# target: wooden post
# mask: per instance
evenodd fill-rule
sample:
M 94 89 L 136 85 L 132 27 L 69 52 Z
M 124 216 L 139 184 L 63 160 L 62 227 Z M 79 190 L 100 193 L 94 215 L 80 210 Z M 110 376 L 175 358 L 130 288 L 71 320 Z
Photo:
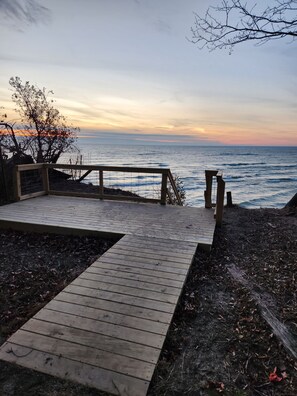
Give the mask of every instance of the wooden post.
M 6 175 L 5 161 L 3 157 L 1 145 L 0 147 L 0 164 L 2 172 L 3 185 L 6 202 L 8 202 L 9 199 L 8 194 L 7 184 Z
M 167 183 L 168 172 L 167 170 L 162 173 L 161 191 L 161 202 L 160 200 L 161 205 L 166 205 L 166 201 Z
M 221 226 L 223 218 L 224 203 L 225 187 L 225 182 L 222 177 L 222 175 L 218 175 L 220 176 L 217 176 L 217 191 L 216 210 L 216 224 L 219 226 Z
M 21 183 L 20 172 L 18 168 L 18 166 L 17 164 L 14 168 L 14 192 L 15 200 L 18 201 L 21 199 Z
M 43 186 L 44 191 L 47 196 L 49 193 L 50 188 L 49 183 L 49 178 L 48 169 L 46 164 L 43 164 L 42 172 Z
M 233 207 L 232 196 L 232 195 L 231 191 L 228 191 L 227 194 L 227 207 L 229 208 Z
M 206 189 L 204 193 L 205 199 L 205 208 L 212 208 L 212 180 L 214 175 L 215 177 L 218 171 L 210 170 L 205 170 L 206 185 Z
M 99 170 L 99 191 L 100 199 L 103 199 L 104 193 L 104 185 L 103 170 Z

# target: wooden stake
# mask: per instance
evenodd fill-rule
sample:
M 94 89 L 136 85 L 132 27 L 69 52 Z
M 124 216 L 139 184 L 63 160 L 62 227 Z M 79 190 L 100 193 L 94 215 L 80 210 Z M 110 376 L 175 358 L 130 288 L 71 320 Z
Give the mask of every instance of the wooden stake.
M 227 207 L 229 208 L 233 207 L 232 196 L 232 194 L 230 190 L 228 193 L 227 191 Z

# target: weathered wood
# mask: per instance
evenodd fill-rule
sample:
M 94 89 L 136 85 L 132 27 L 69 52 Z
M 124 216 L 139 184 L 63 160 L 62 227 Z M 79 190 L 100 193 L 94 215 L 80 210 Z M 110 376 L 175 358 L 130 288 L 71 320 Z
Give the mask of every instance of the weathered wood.
M 161 262 L 151 263 L 145 263 L 140 260 L 135 261 L 123 258 L 112 258 L 105 256 L 101 258 L 100 263 L 95 263 L 94 266 L 102 267 L 102 265 L 109 264 L 120 266 L 124 267 L 135 267 L 136 269 L 154 271 L 155 275 L 165 277 L 172 273 L 172 276 L 179 275 L 183 276 L 187 274 L 188 268 L 180 268 L 172 266 L 168 263 L 167 265 Z
M 232 196 L 232 195 L 231 191 L 228 191 L 227 194 L 227 207 L 229 207 L 229 208 L 233 207 Z
M 24 171 L 32 170 L 43 169 L 44 166 L 48 167 L 48 164 L 36 163 L 32 163 L 34 164 L 28 164 L 16 165 L 16 167 L 19 172 Z
M 80 324 L 76 316 L 77 323 L 75 328 L 74 326 L 69 327 L 69 322 L 66 314 L 66 322 L 61 321 L 61 314 L 58 312 L 59 316 L 53 316 L 55 321 L 57 317 L 57 322 L 45 321 L 33 318 L 22 327 L 22 329 L 32 333 L 35 333 L 56 338 L 67 341 L 73 342 L 83 346 L 94 347 L 97 349 L 129 357 L 156 364 L 159 356 L 160 350 L 151 346 L 140 344 L 119 338 L 115 338 L 109 334 L 105 335 L 101 333 L 98 333 L 92 328 L 87 327 L 84 319 L 90 320 L 87 318 L 80 318 Z
M 180 256 L 176 257 L 173 253 L 172 255 L 164 253 L 163 255 L 158 252 L 154 251 L 143 251 L 142 249 L 123 247 L 122 248 L 118 247 L 115 247 L 107 253 L 110 253 L 104 256 L 118 255 L 122 257 L 128 257 L 148 259 L 152 260 L 153 259 L 160 261 L 161 258 L 163 262 L 164 261 L 175 263 L 182 264 L 186 264 L 187 268 L 189 265 L 189 256 L 178 255 Z M 180 267 L 180 265 L 177 266 Z
M 129 295 L 106 291 L 87 288 L 87 287 L 78 286 L 72 283 L 63 290 L 69 293 L 110 301 L 122 303 L 129 305 L 147 308 L 157 311 L 168 313 L 173 313 L 175 307 L 173 304 L 169 303 L 146 299 L 144 298 L 131 296 Z
M 225 187 L 225 183 L 221 175 L 219 176 L 217 176 L 217 192 L 216 211 L 216 224 L 219 226 L 221 226 L 223 218 L 224 204 Z
M 109 323 L 112 323 L 116 325 L 121 325 L 130 328 L 147 331 L 155 334 L 166 335 L 168 327 L 168 324 L 155 320 L 142 318 L 121 313 L 113 312 L 114 307 L 111 305 L 104 306 L 105 309 L 89 306 L 95 301 L 87 298 L 79 300 L 80 304 L 72 302 L 71 295 L 65 293 L 59 297 L 64 300 L 68 298 L 71 302 L 65 301 L 61 301 L 56 298 L 49 302 L 46 307 L 47 309 L 64 313 L 72 314 L 78 316 L 98 320 Z M 132 309 L 131 314 L 136 313 Z
M 144 362 L 134 359 L 104 351 L 98 352 L 95 345 L 92 347 L 82 346 L 75 343 L 25 331 L 21 329 L 18 332 L 11 336 L 9 342 L 38 350 L 52 354 L 58 354 L 62 356 L 79 362 L 93 365 L 97 367 L 113 371 L 145 380 L 150 380 L 154 369 L 154 365 L 150 363 Z
M 44 191 L 38 191 L 40 192 L 28 193 L 30 194 L 21 195 L 19 198 L 20 201 L 25 200 L 32 198 L 40 197 L 41 196 L 46 195 L 46 192 Z
M 194 253 L 196 249 L 184 250 L 174 249 L 176 250 L 171 250 L 170 247 L 165 247 L 161 245 L 155 245 L 144 244 L 140 242 L 138 244 L 137 242 L 133 243 L 131 241 L 127 242 L 125 241 L 121 243 L 121 239 L 114 248 L 112 252 L 122 252 L 126 251 L 133 252 L 142 252 L 145 254 L 149 254 L 150 252 L 157 253 L 161 259 L 164 256 L 166 256 L 178 259 L 179 258 L 185 259 L 188 258 L 192 258 Z
M 44 166 L 42 169 L 43 188 L 46 195 L 47 193 L 48 195 L 50 188 L 49 183 L 49 179 L 48 168 Z
M 168 173 L 168 172 L 162 174 L 161 191 L 161 197 L 160 201 L 161 205 L 166 205 L 167 186 Z
M 99 173 L 99 194 L 102 199 L 104 196 L 104 179 L 103 170 L 100 170 Z
M 144 319 L 162 323 L 169 325 L 172 315 L 164 312 L 157 311 L 153 309 L 143 307 L 139 307 L 123 303 L 119 303 L 114 301 L 104 300 L 88 296 L 77 295 L 63 291 L 56 296 L 55 300 L 64 302 L 68 302 L 79 305 L 83 305 L 87 307 L 104 310 L 125 315 L 129 318 L 132 317 Z
M 167 180 L 167 176 L 170 171 L 169 169 L 157 168 L 125 167 L 90 165 L 60 164 L 46 164 L 29 164 L 17 166 L 17 172 L 29 170 L 42 169 L 44 172 L 48 172 L 48 169 L 59 169 L 82 170 L 87 171 L 77 180 L 80 182 L 93 171 L 99 171 L 99 189 L 98 194 L 77 192 L 70 192 L 51 190 L 48 184 L 44 182 L 44 188 L 46 194 L 59 195 L 78 197 L 85 197 L 116 200 L 128 200 L 140 202 L 147 202 L 156 203 L 160 202 L 165 205 L 166 203 Z M 103 179 L 103 171 L 108 171 L 136 173 L 158 174 L 162 174 L 161 195 L 161 199 L 152 199 L 139 197 L 135 197 L 132 195 L 123 196 L 117 195 L 110 195 L 104 194 Z M 166 188 L 165 185 L 165 177 L 166 179 Z M 44 173 L 44 181 L 46 177 Z
M 25 367 L 68 380 L 71 380 L 87 386 L 94 387 L 110 393 L 114 395 L 145 396 L 150 382 L 146 381 L 107 370 L 85 363 L 66 358 L 57 353 L 55 354 L 41 351 L 7 342 L 0 348 L 0 359 L 7 361 L 11 363 L 16 363 L 20 364 L 20 360 L 19 356 L 22 356 L 21 361 L 21 365 Z
M 171 295 L 175 296 L 179 296 L 180 292 L 180 288 L 166 286 L 148 282 L 144 282 L 139 280 L 133 280 L 120 277 L 111 276 L 87 272 L 88 271 L 84 271 L 77 279 L 83 279 L 90 280 L 101 281 L 107 284 L 127 286 L 132 288 L 137 289 L 148 291 L 153 291 L 157 292 Z
M 101 334 L 123 340 L 132 341 L 130 342 L 157 348 L 161 347 L 165 339 L 163 335 L 153 333 L 141 330 L 130 328 L 116 324 L 101 321 L 70 314 L 45 309 L 38 312 L 33 318 L 43 321 L 64 325 L 73 328 L 85 330 L 95 333 Z M 29 322 L 21 328 L 29 330 L 30 328 Z M 116 353 L 120 353 L 120 351 L 113 351 Z M 54 338 L 55 334 L 53 334 Z M 38 332 L 38 325 L 37 330 Z
M 198 243 L 211 244 L 214 230 L 213 211 L 185 207 L 123 202 L 113 202 L 69 197 L 47 196 L 0 207 L 0 226 L 22 224 L 33 229 L 63 231 L 71 233 L 75 231 L 98 233 L 105 232 L 124 237 L 61 292 L 9 339 L 7 344 L 0 347 L 0 359 L 12 362 L 50 374 L 68 378 L 110 393 L 137 396 L 145 395 L 161 350 L 172 317 Z M 6 352 L 7 346 L 20 354 L 30 352 L 28 357 L 18 357 Z M 51 366 L 52 362 L 59 368 L 59 372 Z
M 217 175 L 218 171 L 216 170 L 205 170 L 206 185 L 205 196 L 205 208 L 212 208 L 212 183 L 213 177 Z
M 14 192 L 15 200 L 18 201 L 21 199 L 21 184 L 20 173 L 18 170 L 18 166 L 15 166 L 14 169 L 13 173 L 14 185 Z
M 166 294 L 160 290 L 160 292 L 151 290 L 147 290 L 123 285 L 107 283 L 101 280 L 91 279 L 85 279 L 81 277 L 77 277 L 72 283 L 74 285 L 90 288 L 92 289 L 106 291 L 119 293 L 131 296 L 139 297 L 159 301 L 170 303 L 175 305 L 177 302 L 177 296 Z
M 160 277 L 152 276 L 141 274 L 136 274 L 135 272 L 129 273 L 131 272 L 103 268 L 99 267 L 95 267 L 91 266 L 83 274 L 98 274 L 99 276 L 104 275 L 111 276 L 114 278 L 126 279 L 130 279 L 135 280 L 141 284 L 141 282 L 147 282 L 151 284 L 154 284 L 162 286 L 168 286 L 176 288 L 181 289 L 183 284 L 181 280 L 161 278 Z
M 126 167 L 112 166 L 90 165 L 80 165 L 58 164 L 46 164 L 47 168 L 64 169 L 89 170 L 101 171 L 113 171 L 120 172 L 143 173 L 150 173 L 163 174 L 167 174 L 169 169 L 167 168 L 160 168 L 138 167 Z M 22 166 L 24 165 L 19 165 Z

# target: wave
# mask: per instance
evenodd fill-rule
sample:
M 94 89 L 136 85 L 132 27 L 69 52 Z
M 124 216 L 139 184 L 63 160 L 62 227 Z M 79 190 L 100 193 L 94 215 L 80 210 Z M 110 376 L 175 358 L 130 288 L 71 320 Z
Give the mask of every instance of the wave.
M 239 176 L 239 175 L 237 176 L 224 176 L 225 181 L 229 181 L 236 180 L 244 179 L 248 177 L 252 177 L 247 175 L 243 176 Z
M 259 154 L 255 153 L 233 153 L 235 152 L 230 153 L 226 152 L 228 153 L 220 153 L 219 156 L 259 156 Z
M 157 154 L 160 154 L 155 152 L 150 152 L 148 153 L 139 153 L 136 155 L 141 156 L 153 156 Z
M 266 183 L 274 184 L 277 184 L 285 182 L 296 182 L 297 180 L 297 178 L 280 178 L 276 179 L 268 179 L 267 178 Z
M 243 163 L 243 162 L 241 163 L 225 163 L 221 165 L 224 166 L 234 167 L 245 166 L 250 166 L 263 165 L 267 165 L 267 163 L 265 162 L 248 163 Z

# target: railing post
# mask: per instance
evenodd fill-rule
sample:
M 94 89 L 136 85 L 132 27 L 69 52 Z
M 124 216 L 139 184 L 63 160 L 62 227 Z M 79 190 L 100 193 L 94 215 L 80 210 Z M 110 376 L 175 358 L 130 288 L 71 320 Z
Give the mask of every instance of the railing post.
M 164 170 L 162 173 L 161 191 L 161 199 L 160 201 L 161 205 L 166 205 L 166 200 L 167 186 L 168 170 Z
M 103 174 L 103 170 L 99 170 L 99 191 L 100 199 L 103 199 L 104 193 L 104 183 Z
M 49 177 L 47 164 L 43 164 L 42 172 L 43 186 L 44 191 L 47 196 L 49 193 L 50 188 L 49 183 Z
M 216 210 L 216 224 L 219 226 L 221 226 L 223 218 L 224 204 L 225 186 L 225 182 L 222 177 L 222 175 L 218 175 L 220 176 L 217 176 L 217 191 Z
M 18 166 L 17 164 L 14 168 L 14 192 L 15 200 L 18 201 L 21 199 L 21 184 L 20 171 Z
M 212 208 L 212 182 L 213 176 L 216 176 L 217 172 L 218 171 L 210 170 L 205 170 L 206 185 L 206 189 L 204 193 L 205 199 L 205 208 Z

